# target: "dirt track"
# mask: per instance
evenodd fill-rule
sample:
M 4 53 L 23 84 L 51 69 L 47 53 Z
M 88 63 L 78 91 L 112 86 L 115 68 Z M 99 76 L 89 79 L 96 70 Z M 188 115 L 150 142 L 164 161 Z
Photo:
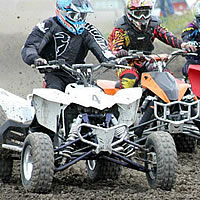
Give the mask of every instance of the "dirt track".
M 178 165 L 177 182 L 175 188 L 170 191 L 156 190 L 150 189 L 148 185 L 144 174 L 139 172 L 127 169 L 124 169 L 122 175 L 119 180 L 113 181 L 104 181 L 96 183 L 91 183 L 87 178 L 86 173 L 84 169 L 84 163 L 74 166 L 63 172 L 56 174 L 52 187 L 52 191 L 48 194 L 41 194 L 25 193 L 20 181 L 19 168 L 18 163 L 15 163 L 15 170 L 13 174 L 13 178 L 9 184 L 1 184 L 0 191 L 0 199 L 5 200 L 5 199 L 20 200 L 29 200 L 33 199 L 46 200 L 82 199 L 91 200 L 95 199 L 98 200 L 106 199 L 107 200 L 119 199 L 150 200 L 192 200 L 196 200 L 200 199 L 200 194 L 199 192 L 200 188 L 199 184 L 200 178 L 200 169 L 199 165 L 200 153 L 200 149 L 194 154 L 178 154 Z
M 159 199 L 196 200 L 200 199 L 200 149 L 197 149 L 196 153 L 192 154 L 178 154 L 178 170 L 176 187 L 171 191 L 154 190 L 150 189 L 145 178 L 145 174 L 124 168 L 121 178 L 113 182 L 109 181 L 107 182 L 91 183 L 87 178 L 86 172 L 83 163 L 78 164 L 63 172 L 56 174 L 52 187 L 52 191 L 48 194 L 37 194 L 25 193 L 21 183 L 19 172 L 19 161 L 15 163 L 13 175 L 10 184 L 4 184 L 0 183 L 0 199 L 25 200 L 37 199 L 42 200 L 53 200 L 76 199 L 99 199 L 136 199 L 150 200 L 154 199 L 159 200 Z M 13 14 L 13 10 L 10 18 L 4 16 L 3 8 L 7 6 L 3 4 L 0 16 L 1 21 L 0 24 L 2 28 L 0 32 L 0 87 L 25 98 L 27 94 L 31 93 L 32 89 L 36 87 L 41 87 L 42 83 L 42 77 L 39 73 L 23 63 L 20 54 L 20 50 L 31 27 L 37 20 L 42 19 L 43 16 L 37 16 L 37 12 L 35 14 L 36 17 L 31 21 L 29 21 L 33 15 L 33 13 L 29 13 L 18 9 L 23 8 L 24 4 L 17 4 L 13 9 L 18 8 Z M 166 51 L 171 51 L 171 48 L 158 44 L 159 51 L 166 54 Z M 87 62 L 95 61 L 93 57 L 89 57 Z M 9 4 L 14 0 L 9 0 L 5 2 Z M 177 64 L 182 65 L 184 61 L 182 60 Z M 8 18 L 7 21 L 9 25 L 5 24 L 6 17 Z M 26 2 L 23 0 L 19 0 L 15 2 Z M 13 27 L 15 23 L 17 26 Z M 38 8 L 35 9 L 36 12 Z

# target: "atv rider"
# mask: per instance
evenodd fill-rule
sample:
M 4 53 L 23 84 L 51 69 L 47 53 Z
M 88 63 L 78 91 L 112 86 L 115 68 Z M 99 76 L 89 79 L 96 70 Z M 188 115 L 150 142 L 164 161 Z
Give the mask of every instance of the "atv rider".
M 170 32 L 169 32 L 161 25 L 159 20 L 155 17 L 151 15 L 154 4 L 153 0 L 127 0 L 127 2 L 124 15 L 116 21 L 115 26 L 113 30 L 110 34 L 108 39 L 109 43 L 109 49 L 118 57 L 123 57 L 128 55 L 128 50 L 146 51 L 150 52 L 154 50 L 154 46 L 153 43 L 156 38 L 168 45 L 174 48 L 178 48 L 180 49 L 184 48 L 189 51 L 196 51 L 196 47 L 181 40 L 176 37 Z M 132 70 L 121 70 L 117 71 L 117 76 L 118 74 L 120 84 L 119 88 L 125 88 L 138 86 L 140 79 L 141 73 L 146 70 L 148 71 L 153 68 L 147 62 L 141 63 L 141 61 L 137 63 L 127 63 L 132 66 Z M 140 137 L 143 131 L 141 128 L 135 131 L 134 133 Z M 148 113 L 153 113 L 153 108 L 150 107 Z M 149 117 L 145 117 L 145 121 L 152 116 L 147 113 Z M 144 122 L 141 118 L 140 124 Z
M 194 5 L 193 10 L 194 19 L 193 21 L 189 23 L 183 31 L 181 35 L 183 41 L 187 42 L 191 41 L 192 42 L 198 46 L 199 46 L 200 38 L 200 1 L 199 1 Z M 188 76 L 188 69 L 190 64 L 200 64 L 200 51 L 196 51 L 198 52 L 198 56 L 187 56 L 186 58 L 187 60 L 182 70 L 183 75 L 187 78 Z
M 37 66 L 46 65 L 48 61 L 62 59 L 64 59 L 67 65 L 84 63 L 86 57 L 89 50 L 95 55 L 99 62 L 106 62 L 115 58 L 115 57 L 107 47 L 107 41 L 103 37 L 96 27 L 89 23 L 85 22 L 87 14 L 93 12 L 91 5 L 87 0 L 56 0 L 56 16 L 48 18 L 34 27 L 32 31 L 29 35 L 22 49 L 22 57 L 25 63 L 29 65 L 35 64 Z M 52 88 L 64 91 L 67 84 L 77 81 L 72 77 L 61 71 L 57 70 L 58 71 L 49 72 L 45 74 L 46 88 Z

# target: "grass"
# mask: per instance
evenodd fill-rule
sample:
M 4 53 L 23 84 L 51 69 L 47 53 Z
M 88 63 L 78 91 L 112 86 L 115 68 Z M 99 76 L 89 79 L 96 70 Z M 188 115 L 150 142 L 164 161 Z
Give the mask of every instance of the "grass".
M 192 12 L 191 11 L 187 11 L 184 15 L 178 16 L 179 15 L 171 16 L 170 16 L 166 18 L 161 17 L 162 23 L 169 31 L 173 33 L 177 36 L 179 37 L 181 34 L 181 33 L 185 27 L 186 27 L 188 23 L 192 21 L 194 17 L 193 16 Z

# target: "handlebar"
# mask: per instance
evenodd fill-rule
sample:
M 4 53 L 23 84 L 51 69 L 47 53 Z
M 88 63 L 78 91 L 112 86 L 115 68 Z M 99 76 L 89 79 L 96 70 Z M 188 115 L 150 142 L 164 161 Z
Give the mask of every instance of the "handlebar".
M 124 57 L 123 58 L 135 60 L 136 59 L 143 59 L 148 61 L 152 60 L 150 61 L 161 60 L 167 61 L 169 60 L 173 57 L 181 56 L 185 57 L 186 56 L 198 56 L 198 53 L 188 52 L 186 50 L 182 50 L 180 49 L 175 51 L 174 51 L 170 54 L 153 54 L 149 52 L 140 52 L 130 51 L 128 52 L 128 56 Z
M 93 72 L 98 70 L 103 67 L 107 68 L 108 69 L 117 69 L 121 68 L 126 69 L 132 69 L 130 68 L 132 67 L 118 64 L 115 63 L 121 63 L 125 60 L 136 61 L 147 61 L 150 63 L 154 63 L 154 64 L 158 63 L 158 61 L 164 62 L 165 64 L 164 68 L 165 67 L 173 60 L 178 56 L 184 56 L 182 57 L 189 56 L 196 56 L 199 54 L 195 53 L 191 53 L 184 50 L 178 50 L 174 51 L 170 54 L 151 54 L 153 53 L 147 51 L 145 52 L 140 52 L 132 50 L 128 52 L 128 56 L 123 57 L 121 58 L 117 58 L 115 61 L 106 63 L 106 62 L 98 64 L 74 64 L 71 66 L 66 63 L 64 59 L 56 60 L 49 61 L 47 65 L 39 66 L 32 65 L 32 67 L 37 69 L 41 72 L 39 73 L 44 73 L 59 70 L 70 72 L 74 74 L 80 74 L 80 71 L 88 71 Z
M 34 65 L 31 65 L 31 67 L 36 69 L 40 70 L 41 73 L 43 73 L 51 71 L 63 69 L 63 70 L 72 71 L 74 72 L 78 70 L 82 70 L 91 69 L 92 71 L 96 71 L 103 67 L 110 69 L 124 68 L 125 69 L 131 69 L 131 67 L 129 66 L 122 65 L 110 62 L 105 62 L 98 64 L 74 64 L 71 66 L 65 63 L 65 61 L 61 60 L 52 60 L 54 61 L 49 61 L 47 65 L 38 66 Z
M 106 63 L 106 62 L 98 64 L 74 64 L 71 66 L 67 64 L 66 64 L 64 60 L 52 60 L 54 61 L 49 61 L 47 65 L 38 66 L 32 65 L 32 68 L 38 69 L 40 73 L 46 73 L 58 70 L 61 70 L 67 73 L 75 79 L 80 83 L 83 83 L 86 87 L 88 84 L 92 84 L 94 80 L 93 77 L 93 72 L 94 72 L 102 68 L 102 67 L 110 69 L 124 68 L 125 69 L 131 69 L 131 67 L 130 66 L 120 65 L 116 64 L 114 60 L 113 64 L 112 62 Z

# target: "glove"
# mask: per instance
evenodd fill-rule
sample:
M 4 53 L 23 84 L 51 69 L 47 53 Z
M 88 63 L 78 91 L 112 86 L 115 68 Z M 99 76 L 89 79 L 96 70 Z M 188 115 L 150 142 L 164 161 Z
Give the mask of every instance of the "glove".
M 184 49 L 189 52 L 196 52 L 197 51 L 197 47 L 196 42 L 184 42 L 181 44 L 181 48 Z
M 38 58 L 34 60 L 34 65 L 37 66 L 47 65 L 47 60 L 42 58 Z
M 128 56 L 128 52 L 129 51 L 122 49 L 121 50 L 120 49 L 116 55 L 116 57 L 120 58 L 123 57 Z

